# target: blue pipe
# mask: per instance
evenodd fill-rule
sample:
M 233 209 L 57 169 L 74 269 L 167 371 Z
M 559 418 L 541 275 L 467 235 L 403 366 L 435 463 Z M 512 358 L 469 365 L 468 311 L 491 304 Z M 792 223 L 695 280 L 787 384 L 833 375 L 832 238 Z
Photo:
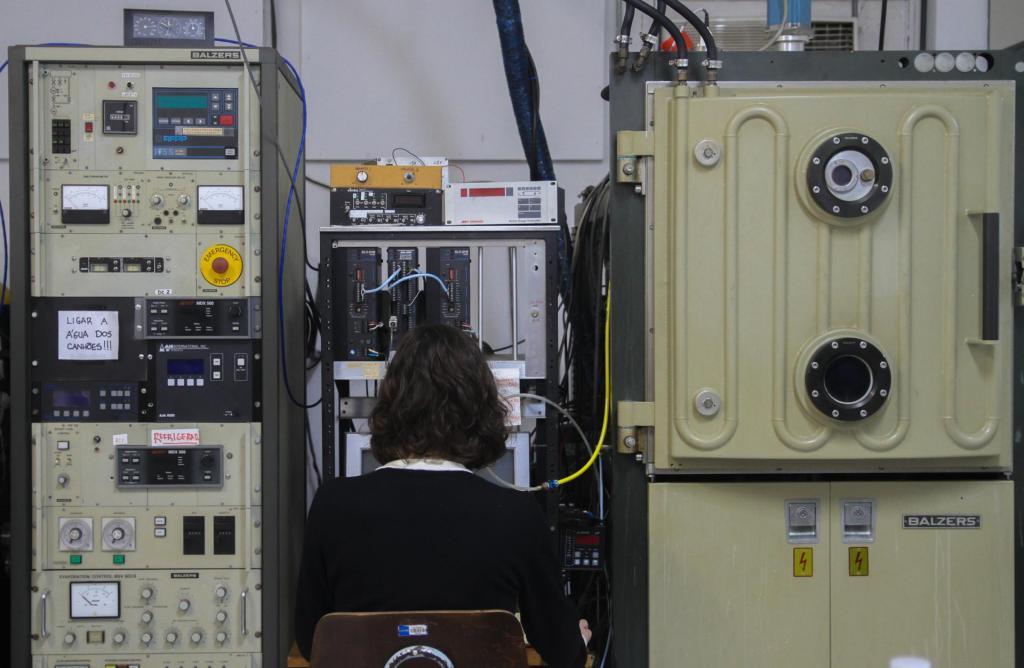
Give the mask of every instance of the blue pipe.
M 811 26 L 811 0 L 768 0 L 767 19 L 767 26 L 776 29 L 781 22 L 786 2 L 789 6 L 788 16 L 786 20 L 787 25 L 797 25 L 808 30 Z
M 536 73 L 531 70 L 518 0 L 493 0 L 507 82 L 522 145 L 531 167 L 531 180 L 556 180 L 543 126 L 539 116 L 534 120 L 532 92 L 536 79 Z M 536 146 L 532 146 L 534 122 L 536 126 Z

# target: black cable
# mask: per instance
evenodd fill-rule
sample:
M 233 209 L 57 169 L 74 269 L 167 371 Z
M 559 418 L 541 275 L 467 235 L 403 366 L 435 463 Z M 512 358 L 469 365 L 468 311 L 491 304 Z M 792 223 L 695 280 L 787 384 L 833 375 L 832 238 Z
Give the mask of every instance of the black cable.
M 878 51 L 883 51 L 884 49 L 885 34 L 886 30 L 887 18 L 888 0 L 882 0 L 880 22 L 879 34 Z
M 694 12 L 678 0 L 665 0 L 667 5 L 683 17 L 687 22 L 691 24 L 705 42 L 708 60 L 714 61 L 719 60 L 719 54 L 717 44 L 713 35 L 705 22 L 700 19 Z
M 921 0 L 920 7 L 919 45 L 919 50 L 923 50 L 926 48 L 928 9 L 929 0 Z
M 270 14 L 271 36 L 271 47 L 275 49 L 277 48 L 277 27 L 276 4 L 276 0 L 270 0 Z
M 304 411 L 305 434 L 308 447 L 309 459 L 316 477 L 317 483 L 317 488 L 321 487 L 323 481 L 321 472 L 316 458 L 314 445 L 311 432 L 311 427 L 308 412 Z
M 640 0 L 624 0 L 622 1 L 650 17 L 660 24 L 676 42 L 677 50 L 677 58 L 682 59 L 687 59 L 687 50 L 685 42 L 679 29 L 664 13 L 659 12 L 653 7 Z
M 261 90 L 252 71 L 247 55 L 233 11 L 230 0 L 224 0 L 226 5 L 236 38 L 236 40 L 239 44 L 239 48 L 244 64 L 247 73 L 253 86 L 254 92 L 258 99 L 261 112 L 263 107 L 261 94 Z
M 403 147 L 395 147 L 392 151 L 392 158 L 396 165 L 398 164 L 397 153 L 400 150 L 405 152 L 417 160 L 418 160 L 421 165 L 426 166 L 425 161 L 418 155 L 414 153 L 408 149 Z
M 333 187 L 327 183 L 324 182 L 309 176 L 305 175 L 304 177 L 306 181 L 313 184 L 318 186 L 329 190 L 333 190 Z
M 530 163 L 529 165 L 531 173 L 535 173 L 539 171 L 539 164 L 540 158 L 538 154 L 538 125 L 540 101 L 540 94 L 539 79 L 532 55 L 528 47 L 524 45 L 528 61 L 528 75 L 530 79 L 531 87 L 531 115 L 532 119 L 531 126 Z

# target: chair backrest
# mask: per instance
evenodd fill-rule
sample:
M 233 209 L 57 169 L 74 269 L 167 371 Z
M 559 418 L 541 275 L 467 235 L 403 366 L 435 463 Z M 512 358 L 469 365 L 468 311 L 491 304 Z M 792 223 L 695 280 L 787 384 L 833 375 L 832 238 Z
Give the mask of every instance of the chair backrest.
M 321 618 L 315 630 L 311 661 L 312 668 L 442 668 L 526 668 L 527 662 L 522 629 L 514 615 L 504 610 L 481 610 L 473 611 L 389 612 L 371 613 L 331 613 Z

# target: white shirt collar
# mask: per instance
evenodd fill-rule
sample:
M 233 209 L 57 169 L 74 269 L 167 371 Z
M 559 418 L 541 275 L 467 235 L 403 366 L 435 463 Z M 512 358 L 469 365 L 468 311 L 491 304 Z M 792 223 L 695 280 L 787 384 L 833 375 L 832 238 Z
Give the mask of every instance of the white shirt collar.
M 454 471 L 472 473 L 467 467 L 459 463 L 442 459 L 400 459 L 394 460 L 376 468 L 376 470 L 389 469 L 397 469 L 427 471 Z

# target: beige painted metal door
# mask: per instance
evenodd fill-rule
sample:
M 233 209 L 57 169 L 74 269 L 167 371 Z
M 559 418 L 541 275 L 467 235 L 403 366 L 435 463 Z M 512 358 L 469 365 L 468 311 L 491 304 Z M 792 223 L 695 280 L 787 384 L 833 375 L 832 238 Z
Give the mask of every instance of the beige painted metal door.
M 683 87 L 664 87 L 653 93 L 653 130 L 620 137 L 620 146 L 637 146 L 653 155 L 653 235 L 652 239 L 654 458 L 657 469 L 751 470 L 769 463 L 783 471 L 1009 469 L 1011 445 L 1010 388 L 1012 196 L 1013 92 L 1007 83 L 949 83 L 940 88 L 890 82 L 886 85 L 781 84 L 769 87 L 723 85 L 716 95 L 692 98 Z M 985 304 L 999 306 L 985 332 Z M 982 261 L 995 238 L 997 263 Z
M 827 526 L 829 495 L 828 483 L 781 484 L 661 483 L 649 485 L 650 558 L 649 579 L 650 605 L 650 668 L 822 668 L 829 663 L 829 540 L 819 534 Z M 817 502 L 819 542 L 791 544 L 787 538 L 787 502 Z
M 893 656 L 920 656 L 931 661 L 933 668 L 1011 668 L 1014 664 L 1013 486 L 1011 482 L 942 482 L 831 483 L 831 668 L 886 667 Z M 873 505 L 875 532 L 873 543 L 854 537 L 844 541 L 843 505 L 868 502 Z M 856 533 L 856 519 L 851 524 Z

